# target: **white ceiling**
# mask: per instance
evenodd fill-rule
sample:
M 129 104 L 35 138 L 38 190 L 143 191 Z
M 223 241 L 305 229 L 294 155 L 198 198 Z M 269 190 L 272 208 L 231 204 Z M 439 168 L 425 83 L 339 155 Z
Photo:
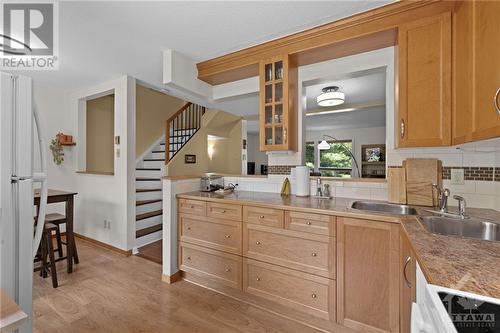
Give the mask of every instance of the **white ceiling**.
M 375 101 L 385 101 L 385 79 L 386 81 L 385 69 L 372 74 L 359 76 L 355 74 L 351 78 L 335 80 L 324 80 L 320 83 L 307 86 L 305 90 L 307 110 L 320 109 L 328 110 L 328 107 L 318 107 L 316 100 L 317 96 L 321 94 L 324 87 L 331 86 L 338 86 L 340 91 L 344 92 L 345 96 L 345 105 L 364 103 Z
M 161 86 L 162 77 L 162 49 L 174 49 L 198 61 L 212 58 L 233 51 L 325 23 L 390 2 L 386 0 L 376 1 L 300 1 L 235 2 L 213 1 L 192 2 L 188 1 L 60 1 L 60 70 L 56 71 L 25 72 L 34 78 L 35 84 L 66 91 L 89 86 L 127 74 L 153 85 Z

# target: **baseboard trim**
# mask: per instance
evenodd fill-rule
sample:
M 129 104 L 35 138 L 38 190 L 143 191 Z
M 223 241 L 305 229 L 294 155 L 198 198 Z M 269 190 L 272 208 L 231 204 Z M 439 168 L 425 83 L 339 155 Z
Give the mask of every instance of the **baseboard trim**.
M 171 275 L 162 274 L 162 281 L 166 283 L 171 284 L 181 280 L 182 278 L 182 276 L 181 271 L 177 271 L 177 272 Z
M 96 240 L 76 233 L 74 233 L 75 237 L 83 240 L 93 244 L 94 245 L 107 249 L 125 256 L 131 256 L 132 254 L 132 250 L 128 250 L 126 251 L 115 247 L 110 245 Z

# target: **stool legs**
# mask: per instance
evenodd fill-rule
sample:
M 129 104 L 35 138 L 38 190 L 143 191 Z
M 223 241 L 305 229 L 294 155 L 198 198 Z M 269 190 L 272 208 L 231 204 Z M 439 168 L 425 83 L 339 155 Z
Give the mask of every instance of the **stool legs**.
M 57 276 L 56 267 L 56 263 L 54 253 L 52 237 L 51 232 L 47 232 L 47 248 L 50 261 L 50 273 L 52 281 L 53 288 L 57 288 L 58 286 Z
M 62 241 L 61 237 L 60 228 L 58 224 L 56 231 L 56 233 L 57 249 L 54 251 L 57 251 L 58 255 L 59 258 L 63 257 Z

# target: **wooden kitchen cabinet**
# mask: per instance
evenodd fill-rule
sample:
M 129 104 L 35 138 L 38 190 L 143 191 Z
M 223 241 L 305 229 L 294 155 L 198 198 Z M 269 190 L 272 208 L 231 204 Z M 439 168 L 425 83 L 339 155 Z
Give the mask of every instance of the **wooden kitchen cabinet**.
M 410 22 L 399 26 L 398 41 L 398 76 L 396 85 L 399 89 L 397 106 L 396 133 L 398 147 L 413 147 L 446 146 L 451 144 L 452 84 L 451 78 L 452 62 L 452 39 L 451 12 L 447 12 Z
M 273 58 L 261 61 L 259 65 L 260 85 L 260 112 L 259 117 L 260 151 L 297 151 L 297 67 L 289 56 L 279 56 Z
M 500 33 L 500 1 L 464 1 L 459 3 L 454 14 L 454 47 L 453 51 L 454 69 L 454 94 L 453 127 L 453 144 L 457 144 L 491 138 L 500 137 L 500 111 L 497 106 L 500 102 L 498 95 L 500 87 L 500 44 L 498 40 Z
M 404 232 L 401 232 L 400 243 L 400 321 L 401 332 L 410 332 L 411 318 L 411 310 L 412 304 L 416 299 L 416 258 L 409 240 Z
M 400 250 L 399 228 L 398 224 L 351 218 L 337 217 L 337 322 L 345 326 L 364 332 L 400 332 L 399 322 Z

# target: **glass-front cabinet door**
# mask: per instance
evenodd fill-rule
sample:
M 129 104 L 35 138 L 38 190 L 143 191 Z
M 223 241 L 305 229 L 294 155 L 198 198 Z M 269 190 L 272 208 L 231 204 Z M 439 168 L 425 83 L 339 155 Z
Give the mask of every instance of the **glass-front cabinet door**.
M 262 151 L 296 150 L 296 141 L 295 137 L 296 127 L 296 105 L 297 95 L 296 86 L 297 70 L 295 66 L 290 66 L 290 62 L 288 56 L 279 56 L 260 62 L 260 115 L 259 119 L 260 125 L 260 147 Z

